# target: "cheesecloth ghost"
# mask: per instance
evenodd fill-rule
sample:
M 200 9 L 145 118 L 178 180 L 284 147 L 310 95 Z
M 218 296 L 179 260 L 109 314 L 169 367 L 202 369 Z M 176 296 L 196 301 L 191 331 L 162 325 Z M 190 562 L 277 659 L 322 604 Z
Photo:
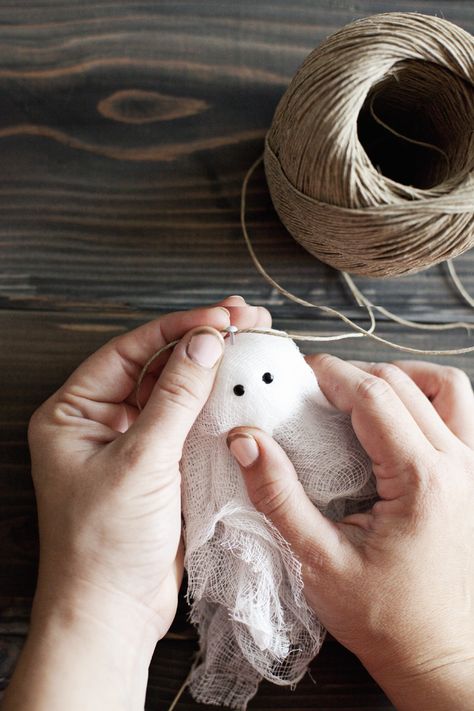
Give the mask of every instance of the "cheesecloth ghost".
M 234 426 L 251 425 L 270 433 L 287 453 L 308 496 L 323 513 L 334 520 L 367 506 L 376 493 L 370 462 L 355 436 L 348 417 L 334 410 L 321 392 L 314 373 L 292 339 L 244 332 L 235 334 L 234 344 L 226 337 L 225 350 L 212 392 L 186 440 L 181 463 L 183 486 L 183 510 L 190 619 L 198 628 L 201 652 L 200 662 L 193 670 L 189 686 L 191 694 L 199 702 L 244 709 L 263 678 L 280 685 L 294 685 L 305 673 L 312 658 L 319 652 L 326 631 L 305 601 L 300 564 L 286 542 L 268 519 L 251 505 L 238 465 L 226 446 L 226 435 Z

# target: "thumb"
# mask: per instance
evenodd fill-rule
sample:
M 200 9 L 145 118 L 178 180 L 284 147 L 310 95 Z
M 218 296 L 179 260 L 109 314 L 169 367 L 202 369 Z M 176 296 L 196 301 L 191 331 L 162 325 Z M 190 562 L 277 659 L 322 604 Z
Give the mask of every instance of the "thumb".
M 292 548 L 302 564 L 312 568 L 323 562 L 325 567 L 334 567 L 341 552 L 341 543 L 337 527 L 328 519 L 324 517 L 307 496 L 292 464 L 285 452 L 268 433 L 253 427 L 240 427 L 232 430 L 227 437 L 227 443 L 230 451 L 239 464 L 249 497 L 255 508 L 269 518 Z
M 188 332 L 174 348 L 160 375 L 144 408 L 125 436 L 130 441 L 125 445 L 130 447 L 130 442 L 141 442 L 137 449 L 156 458 L 157 450 L 165 452 L 168 460 L 179 460 L 186 437 L 210 394 L 224 350 L 224 340 L 220 332 L 211 327 L 199 327 Z

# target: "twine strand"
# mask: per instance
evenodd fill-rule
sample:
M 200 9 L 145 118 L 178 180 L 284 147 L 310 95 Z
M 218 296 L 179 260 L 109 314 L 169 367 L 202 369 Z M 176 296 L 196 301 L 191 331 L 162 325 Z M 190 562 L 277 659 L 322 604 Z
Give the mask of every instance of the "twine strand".
M 357 304 L 365 304 L 385 315 L 388 319 L 405 326 L 416 329 L 423 330 L 448 330 L 461 328 L 466 330 L 469 336 L 474 325 L 467 322 L 460 321 L 444 323 L 429 324 L 418 322 L 401 317 L 385 308 L 370 301 L 355 285 L 351 277 L 345 272 L 341 272 L 342 275 L 354 296 L 357 291 Z M 456 273 L 457 284 L 454 285 L 459 289 L 458 284 L 463 289 L 462 283 Z M 473 300 L 472 306 L 474 306 Z
M 372 334 L 376 326 L 375 319 L 371 306 L 364 303 L 360 298 L 360 292 L 356 291 L 353 285 L 347 283 L 357 302 L 360 306 L 365 306 L 369 315 L 371 323 L 369 329 L 365 329 L 359 326 L 342 313 L 335 309 L 325 305 L 315 304 L 299 297 L 288 291 L 272 278 L 264 268 L 257 256 L 254 250 L 247 230 L 246 221 L 246 199 L 248 182 L 255 169 L 263 161 L 263 153 L 254 162 L 248 170 L 244 178 L 241 194 L 241 203 L 240 216 L 242 231 L 248 250 L 256 268 L 268 283 L 276 289 L 283 295 L 290 300 L 304 306 L 317 309 L 329 315 L 339 318 L 356 330 L 358 333 L 346 333 L 335 336 L 330 336 L 323 338 L 318 336 L 318 340 L 340 340 L 344 338 L 349 338 L 360 337 L 368 334 Z
M 376 97 L 379 92 L 377 92 L 371 98 L 369 106 L 370 113 L 374 121 L 390 132 L 393 135 L 409 143 L 438 152 L 445 160 L 447 169 L 445 177 L 446 179 L 449 175 L 450 171 L 450 161 L 448 155 L 444 150 L 433 144 L 423 141 L 414 139 L 397 131 L 382 120 L 375 112 L 373 104 Z
M 457 273 L 454 265 L 452 260 L 447 260 L 446 264 L 447 266 L 448 272 L 453 284 L 465 302 L 474 309 L 474 300 L 467 291 L 464 286 L 460 278 Z
M 194 659 L 188 672 L 182 684 L 178 690 L 167 711 L 173 711 L 177 708 L 178 703 L 187 687 L 188 686 L 193 672 L 197 665 L 201 659 L 201 652 L 199 651 L 194 655 Z

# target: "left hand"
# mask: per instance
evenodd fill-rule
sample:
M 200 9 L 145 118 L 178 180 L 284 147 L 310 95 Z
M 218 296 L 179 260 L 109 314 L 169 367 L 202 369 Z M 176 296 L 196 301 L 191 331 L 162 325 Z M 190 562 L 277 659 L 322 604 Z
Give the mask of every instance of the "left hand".
M 70 604 L 72 610 L 80 608 L 102 625 L 143 627 L 151 631 L 151 646 L 166 633 L 174 617 L 183 569 L 181 533 L 179 462 L 186 437 L 211 391 L 220 359 L 217 354 L 214 366 L 203 367 L 188 357 L 186 348 L 195 332 L 206 326 L 221 354 L 223 341 L 218 332 L 231 323 L 239 327 L 270 327 L 272 318 L 266 309 L 247 305 L 241 297 L 231 296 L 213 307 L 169 314 L 112 340 L 87 359 L 69 378 L 33 415 L 29 429 L 33 479 L 37 498 L 41 549 L 36 608 Z M 156 369 L 143 380 L 142 395 L 146 404 L 140 414 L 135 404 L 134 388 L 143 365 L 154 352 L 167 343 L 178 338 L 183 340 L 174 348 L 157 380 Z

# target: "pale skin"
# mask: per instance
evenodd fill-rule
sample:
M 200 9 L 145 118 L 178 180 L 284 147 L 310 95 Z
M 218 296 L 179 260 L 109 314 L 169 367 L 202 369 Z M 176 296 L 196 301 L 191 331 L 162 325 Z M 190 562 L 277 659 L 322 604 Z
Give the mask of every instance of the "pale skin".
M 184 441 L 212 388 L 222 352 L 222 330 L 231 322 L 238 327 L 270 327 L 270 313 L 233 296 L 213 307 L 173 313 L 116 338 L 86 360 L 36 412 L 30 422 L 29 437 L 40 527 L 40 567 L 29 636 L 2 705 L 3 711 L 64 711 L 66 699 L 68 711 L 143 710 L 149 662 L 155 647 L 173 621 L 183 569 L 181 533 L 179 462 Z M 391 365 L 344 362 L 331 356 L 306 356 L 327 398 L 340 410 L 350 414 L 356 434 L 372 460 L 380 501 L 369 511 L 333 525 L 308 500 L 285 453 L 267 433 L 245 425 L 231 432 L 227 441 L 234 455 L 244 450 L 236 442 L 246 440 L 247 457 L 241 471 L 254 505 L 269 517 L 287 539 L 301 562 L 307 599 L 331 634 L 357 655 L 399 710 L 471 711 L 474 688 L 474 399 L 468 379 L 460 371 L 430 364 L 406 361 Z M 141 414 L 135 405 L 134 387 L 143 364 L 162 344 L 180 338 L 169 359 L 143 381 Z M 204 328 L 211 342 L 198 335 Z

